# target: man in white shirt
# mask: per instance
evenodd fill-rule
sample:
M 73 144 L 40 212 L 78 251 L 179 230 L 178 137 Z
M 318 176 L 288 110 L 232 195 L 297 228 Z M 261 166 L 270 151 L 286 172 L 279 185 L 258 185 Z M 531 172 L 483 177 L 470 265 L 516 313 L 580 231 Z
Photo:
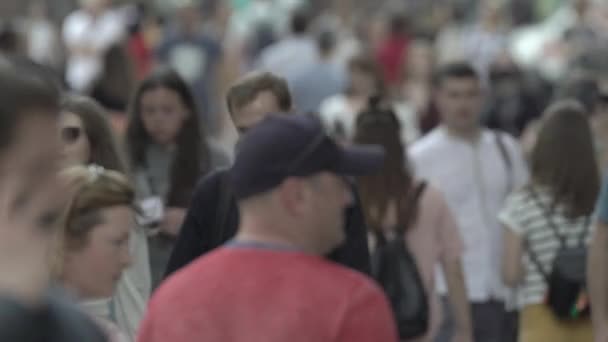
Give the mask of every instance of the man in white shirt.
M 515 332 L 511 323 L 504 305 L 509 296 L 502 282 L 500 268 L 502 231 L 497 217 L 505 198 L 513 189 L 523 185 L 527 181 L 528 173 L 522 154 L 515 140 L 507 134 L 493 132 L 480 126 L 479 119 L 482 99 L 480 77 L 472 67 L 465 63 L 446 64 L 437 74 L 437 104 L 442 120 L 442 124 L 412 146 L 409 152 L 416 174 L 429 180 L 443 192 L 453 213 L 457 219 L 465 246 L 465 253 L 463 262 L 465 279 L 472 307 L 475 341 L 511 341 L 504 337 Z M 445 282 L 439 277 L 438 286 L 440 293 L 445 293 Z

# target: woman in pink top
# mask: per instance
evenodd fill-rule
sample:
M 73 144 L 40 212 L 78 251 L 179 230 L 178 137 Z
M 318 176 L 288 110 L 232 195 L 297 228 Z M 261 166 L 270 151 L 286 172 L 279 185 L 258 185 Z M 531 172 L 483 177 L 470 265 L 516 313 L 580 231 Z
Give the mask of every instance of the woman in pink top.
M 380 173 L 360 179 L 359 183 L 363 207 L 368 227 L 383 230 L 385 235 L 390 235 L 398 224 L 405 224 L 407 228 L 405 237 L 409 249 L 414 258 L 425 289 L 430 310 L 430 323 L 426 333 L 414 341 L 433 341 L 437 334 L 441 319 L 441 311 L 438 295 L 435 290 L 435 269 L 438 264 L 442 266 L 448 287 L 450 304 L 453 309 L 456 327 L 454 341 L 472 341 L 470 312 L 462 273 L 461 258 L 463 247 L 455 221 L 441 193 L 432 186 L 427 186 L 420 196 L 410 217 L 400 217 L 398 213 L 408 212 L 404 208 L 411 192 L 415 190 L 421 181 L 415 180 L 408 169 L 403 146 L 400 137 L 400 127 L 397 119 L 392 111 L 379 108 L 377 104 L 372 104 L 371 109 L 358 116 L 355 142 L 363 144 L 376 144 L 384 147 L 386 154 L 385 165 Z M 370 241 L 372 250 L 374 242 Z

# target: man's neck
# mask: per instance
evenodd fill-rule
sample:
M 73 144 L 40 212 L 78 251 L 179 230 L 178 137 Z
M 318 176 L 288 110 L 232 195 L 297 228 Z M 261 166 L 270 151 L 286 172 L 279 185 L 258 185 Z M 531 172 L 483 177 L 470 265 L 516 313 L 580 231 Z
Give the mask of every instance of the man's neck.
M 283 227 L 276 226 L 278 225 L 282 225 L 275 220 L 271 221 L 256 219 L 258 218 L 247 217 L 244 215 L 237 234 L 234 239 L 236 242 L 249 242 L 258 243 L 264 245 L 272 245 L 285 247 L 290 249 L 297 250 L 312 254 L 318 254 L 315 250 L 314 246 L 310 246 L 308 243 L 289 233 L 290 232 Z
M 477 142 L 481 134 L 481 127 L 477 126 L 466 129 L 459 129 L 445 125 L 446 130 L 450 136 L 467 141 L 472 143 Z

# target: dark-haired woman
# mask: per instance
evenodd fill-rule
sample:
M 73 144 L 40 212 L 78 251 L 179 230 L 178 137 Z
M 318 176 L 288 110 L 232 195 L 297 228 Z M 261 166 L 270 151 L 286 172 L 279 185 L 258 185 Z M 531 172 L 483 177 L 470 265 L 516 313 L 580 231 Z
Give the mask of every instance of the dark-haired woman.
M 567 100 L 553 105 L 546 111 L 539 134 L 531 154 L 531 180 L 529 184 L 509 197 L 499 217 L 505 228 L 503 267 L 503 278 L 507 285 L 518 288 L 518 304 L 521 311 L 519 341 L 592 341 L 592 328 L 589 318 L 582 318 L 569 322 L 560 321 L 544 302 L 548 289 L 546 275 L 550 274 L 558 250 L 563 247 L 586 246 L 590 235 L 591 219 L 599 189 L 599 178 L 591 131 L 583 106 L 576 102 Z
M 423 181 L 414 178 L 407 167 L 403 145 L 400 138 L 400 126 L 398 120 L 392 110 L 381 109 L 372 103 L 370 110 L 359 115 L 356 126 L 355 143 L 380 145 L 385 149 L 387 157 L 383 169 L 375 175 L 361 178 L 358 182 L 365 217 L 369 228 L 378 230 L 387 237 L 395 233 L 395 227 L 401 226 L 406 228 L 404 239 L 416 262 L 425 290 L 430 309 L 430 323 L 426 334 L 415 341 L 433 341 L 437 335 L 441 314 L 438 296 L 435 291 L 435 267 L 442 264 L 447 283 L 449 300 L 454 311 L 456 327 L 455 341 L 472 341 L 471 318 L 462 271 L 461 260 L 463 246 L 456 223 L 441 193 L 430 185 L 425 186 L 416 201 L 409 200 Z M 413 208 L 405 208 L 412 202 Z
M 67 166 L 95 164 L 102 166 L 107 169 L 125 173 L 127 169 L 125 161 L 120 154 L 115 137 L 107 117 L 108 113 L 94 100 L 85 96 L 71 94 L 64 97 L 61 104 L 60 133 L 63 146 L 62 157 Z
M 137 193 L 145 212 L 146 224 L 155 228 L 149 241 L 153 288 L 159 284 L 172 249 L 174 241 L 180 229 L 193 190 L 198 179 L 215 166 L 228 164 L 221 154 L 211 150 L 200 127 L 198 108 L 187 84 L 173 69 L 162 68 L 154 71 L 138 85 L 130 110 L 130 116 L 127 131 L 127 147 L 131 168 L 135 178 Z

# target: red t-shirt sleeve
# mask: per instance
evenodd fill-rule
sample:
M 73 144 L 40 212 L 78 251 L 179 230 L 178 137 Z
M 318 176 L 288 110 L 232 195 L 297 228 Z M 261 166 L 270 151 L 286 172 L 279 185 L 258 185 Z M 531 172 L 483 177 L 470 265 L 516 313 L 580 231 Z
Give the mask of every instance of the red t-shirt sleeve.
M 399 341 L 397 329 L 391 309 L 388 301 L 381 290 L 371 285 L 358 288 L 355 291 L 351 301 L 348 305 L 338 330 L 336 342 L 386 342 Z

